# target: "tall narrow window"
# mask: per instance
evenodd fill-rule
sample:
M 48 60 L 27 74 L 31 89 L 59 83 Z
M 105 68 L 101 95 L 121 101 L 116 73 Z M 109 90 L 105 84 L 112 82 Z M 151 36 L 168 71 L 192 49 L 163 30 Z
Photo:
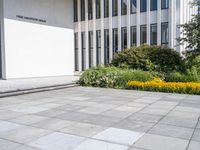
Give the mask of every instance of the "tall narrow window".
M 136 26 L 132 26 L 134 27 L 131 27 L 131 45 L 132 47 L 137 45 L 137 33 Z
M 113 4 L 112 13 L 113 16 L 117 16 L 118 14 L 118 0 L 112 0 L 112 6 Z
M 124 27 L 122 29 L 122 37 L 121 35 L 122 39 L 122 49 L 126 49 L 127 47 L 127 29 L 128 28 Z
M 93 19 L 93 2 L 92 4 L 93 0 L 88 0 L 88 19 L 91 20 Z
M 161 0 L 161 8 L 164 9 L 168 9 L 169 7 L 169 0 Z
M 100 64 L 101 56 L 101 32 L 102 31 L 98 30 L 96 32 L 96 43 L 97 41 L 96 48 L 97 51 L 96 52 L 96 64 L 99 65 Z
M 93 31 L 89 31 L 89 67 L 92 67 L 93 63 Z
M 151 24 L 150 33 L 150 37 L 151 45 L 157 45 L 157 24 Z
M 141 44 L 143 44 L 147 43 L 147 26 L 145 25 L 141 25 L 141 27 L 139 28 L 141 28 L 140 32 Z
M 130 0 L 131 6 L 130 4 L 131 8 L 131 14 L 133 14 L 137 12 L 137 0 Z
M 118 51 L 118 29 L 116 28 L 117 29 L 113 29 L 113 54 L 117 53 Z
M 150 4 L 151 10 L 152 11 L 157 10 L 157 0 L 151 0 L 151 6 Z
M 78 7 L 77 0 L 74 0 L 74 22 L 77 22 L 78 20 Z
M 96 19 L 102 18 L 101 17 L 101 0 L 96 0 Z
M 127 15 L 127 0 L 121 0 L 121 14 L 123 15 Z
M 79 71 L 79 54 L 78 41 L 78 33 L 75 33 L 74 37 L 75 39 L 75 71 Z
M 140 12 L 146 12 L 147 10 L 147 0 L 140 0 Z
M 85 0 L 81 0 L 81 21 L 85 21 Z
M 82 58 L 81 56 L 82 60 L 82 70 L 83 72 L 86 68 L 86 43 L 85 36 L 85 32 L 82 32 L 81 35 L 82 51 Z
M 104 17 L 109 17 L 109 0 L 104 0 Z
M 166 23 L 162 23 L 161 26 L 161 41 L 162 45 L 163 45 L 167 46 L 169 42 L 169 29 L 167 21 Z
M 109 29 L 105 29 L 104 32 L 104 63 L 107 64 L 109 63 Z

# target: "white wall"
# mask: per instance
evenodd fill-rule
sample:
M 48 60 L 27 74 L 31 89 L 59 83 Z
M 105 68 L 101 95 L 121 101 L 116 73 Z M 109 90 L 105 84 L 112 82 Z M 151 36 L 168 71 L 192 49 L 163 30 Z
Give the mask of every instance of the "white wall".
M 73 12 L 73 0 L 4 0 L 5 14 L 4 20 L 5 24 L 5 44 L 6 66 L 6 78 L 18 78 L 35 77 L 49 76 L 74 75 L 74 35 Z M 29 21 L 31 20 L 17 18 L 16 15 L 19 15 L 27 17 L 31 17 L 46 20 L 44 23 L 36 21 Z

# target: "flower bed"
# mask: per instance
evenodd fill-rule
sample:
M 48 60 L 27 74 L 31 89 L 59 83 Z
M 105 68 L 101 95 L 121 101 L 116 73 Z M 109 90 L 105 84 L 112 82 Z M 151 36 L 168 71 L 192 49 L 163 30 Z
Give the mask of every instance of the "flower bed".
M 149 91 L 167 92 L 172 93 L 178 93 L 191 94 L 195 94 L 200 95 L 200 83 L 196 82 L 168 82 L 162 81 L 158 79 L 153 79 L 155 80 L 145 82 L 133 81 L 129 81 L 127 84 L 127 88 L 130 89 L 142 90 Z

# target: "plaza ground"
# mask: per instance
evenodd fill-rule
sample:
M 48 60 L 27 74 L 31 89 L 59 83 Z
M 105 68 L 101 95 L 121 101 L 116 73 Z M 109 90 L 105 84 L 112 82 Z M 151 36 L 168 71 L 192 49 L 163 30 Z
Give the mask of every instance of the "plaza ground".
M 159 93 L 124 90 L 78 87 L 73 87 L 64 89 L 44 92 L 10 97 L 0 99 L 0 149 L 3 150 L 95 150 L 182 150 L 199 150 L 200 146 L 200 96 Z

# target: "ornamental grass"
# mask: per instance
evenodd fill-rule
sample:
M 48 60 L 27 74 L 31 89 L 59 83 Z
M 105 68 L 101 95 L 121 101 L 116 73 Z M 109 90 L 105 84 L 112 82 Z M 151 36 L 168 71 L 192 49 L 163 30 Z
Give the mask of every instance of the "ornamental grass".
M 200 83 L 196 82 L 166 82 L 159 79 L 153 79 L 155 80 L 145 82 L 133 81 L 129 81 L 127 84 L 127 88 L 130 89 L 142 90 L 149 91 L 165 92 L 172 93 L 178 93 L 189 94 L 193 94 L 200 95 Z

